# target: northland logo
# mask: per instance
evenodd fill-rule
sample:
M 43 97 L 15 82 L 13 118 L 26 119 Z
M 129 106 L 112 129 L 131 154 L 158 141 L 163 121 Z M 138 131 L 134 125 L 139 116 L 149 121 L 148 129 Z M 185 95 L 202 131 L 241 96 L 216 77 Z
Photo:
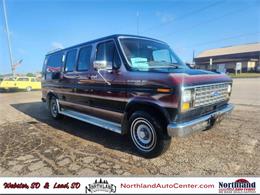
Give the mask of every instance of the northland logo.
M 99 179 L 101 180 L 94 180 L 96 181 L 92 184 L 88 184 L 88 186 L 86 186 L 86 193 L 93 193 L 98 192 L 115 193 L 116 191 L 116 186 L 113 184 L 109 184 L 107 180 L 103 180 L 103 182 L 101 178 Z
M 256 193 L 256 182 L 254 182 L 250 183 L 248 180 L 244 179 L 239 179 L 234 182 L 228 182 L 230 183 L 223 182 L 219 182 L 219 193 L 252 193 Z

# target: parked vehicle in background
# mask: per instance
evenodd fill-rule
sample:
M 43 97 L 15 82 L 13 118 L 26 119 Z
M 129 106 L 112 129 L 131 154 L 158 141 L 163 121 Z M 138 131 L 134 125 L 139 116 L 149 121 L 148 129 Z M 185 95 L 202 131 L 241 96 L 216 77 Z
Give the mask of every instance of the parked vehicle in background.
M 9 77 L 11 78 L 4 78 L 2 82 L 0 84 L 0 89 L 5 90 L 9 90 L 14 88 L 15 87 L 14 82 L 15 84 L 15 78 Z
M 258 73 L 260 73 L 260 65 L 256 66 L 255 72 L 256 71 Z
M 113 35 L 47 54 L 43 65 L 42 92 L 42 100 L 47 103 L 51 116 L 56 119 L 60 118 L 64 115 L 95 125 L 120 134 L 128 134 L 136 150 L 145 157 L 155 157 L 167 150 L 171 142 L 171 137 L 182 137 L 197 131 L 208 129 L 221 120 L 232 111 L 233 105 L 228 103 L 231 93 L 232 81 L 227 75 L 201 70 L 191 69 L 181 61 L 165 42 L 146 37 L 126 35 Z
M 41 89 L 41 82 L 34 77 L 18 77 L 12 78 L 13 77 L 9 78 L 5 78 L 0 84 L 0 89 L 9 91 L 10 90 L 25 90 L 29 92 L 29 91 L 33 90 L 37 90 Z

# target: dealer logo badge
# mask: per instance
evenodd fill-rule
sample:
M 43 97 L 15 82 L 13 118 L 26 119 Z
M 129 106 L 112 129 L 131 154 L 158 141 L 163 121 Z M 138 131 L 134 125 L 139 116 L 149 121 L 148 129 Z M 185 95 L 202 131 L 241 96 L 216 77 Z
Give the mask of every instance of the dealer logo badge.
M 115 193 L 116 191 L 116 186 L 113 184 L 109 184 L 107 180 L 102 180 L 101 177 L 99 181 L 98 182 L 97 178 L 93 184 L 88 184 L 88 186 L 86 186 L 86 193 L 93 193 L 100 192 L 111 193 Z
M 250 183 L 248 180 L 244 179 L 239 179 L 233 182 L 225 183 L 227 182 L 219 182 L 219 193 L 229 193 L 227 194 L 236 193 L 247 193 L 249 194 L 256 193 L 256 182 L 254 182 Z

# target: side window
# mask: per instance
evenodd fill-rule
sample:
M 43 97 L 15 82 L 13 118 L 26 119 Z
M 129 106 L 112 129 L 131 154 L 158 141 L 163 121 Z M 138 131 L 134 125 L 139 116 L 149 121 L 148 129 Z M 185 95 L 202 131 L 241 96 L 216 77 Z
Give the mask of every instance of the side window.
M 72 50 L 68 52 L 67 51 L 65 66 L 65 72 L 71 72 L 73 71 L 76 60 L 76 58 L 77 50 L 75 49 L 76 50 Z
M 81 48 L 79 54 L 78 63 L 77 70 L 81 71 L 85 71 L 89 70 L 90 64 L 90 60 L 91 56 L 92 46 L 88 46 Z
M 17 81 L 29 81 L 29 78 L 18 78 Z
M 36 82 L 36 79 L 35 78 L 31 78 L 31 82 Z
M 13 78 L 8 78 L 4 79 L 4 81 L 15 81 L 15 79 Z
M 113 67 L 116 69 L 120 68 L 121 64 L 121 60 L 119 55 L 116 49 L 114 49 L 113 62 Z
M 119 68 L 121 64 L 120 58 L 118 53 L 116 49 L 116 47 L 113 41 L 109 41 L 107 42 L 98 44 L 97 48 L 96 59 L 98 61 L 107 61 L 109 65 L 113 66 L 115 68 Z
M 63 56 L 63 53 L 56 53 L 48 57 L 47 64 L 46 68 L 47 72 L 59 72 L 61 68 L 61 67 L 63 64 L 62 60 Z

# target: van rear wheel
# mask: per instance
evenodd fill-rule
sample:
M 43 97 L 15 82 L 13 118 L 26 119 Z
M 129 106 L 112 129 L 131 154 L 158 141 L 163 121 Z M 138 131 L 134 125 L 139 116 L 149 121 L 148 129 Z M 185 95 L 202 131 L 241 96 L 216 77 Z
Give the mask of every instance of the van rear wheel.
M 169 148 L 171 141 L 171 137 L 164 133 L 163 129 L 163 125 L 160 123 L 158 119 L 147 113 L 143 111 L 137 111 L 132 114 L 129 120 L 129 136 L 134 147 L 137 152 L 141 155 L 147 158 L 152 158 L 157 156 L 163 153 Z
M 61 113 L 60 115 L 59 112 L 59 108 L 58 110 L 59 106 L 57 100 L 57 98 L 55 97 L 51 97 L 51 99 L 49 105 L 49 110 L 51 115 L 54 119 L 58 119 L 62 117 Z

